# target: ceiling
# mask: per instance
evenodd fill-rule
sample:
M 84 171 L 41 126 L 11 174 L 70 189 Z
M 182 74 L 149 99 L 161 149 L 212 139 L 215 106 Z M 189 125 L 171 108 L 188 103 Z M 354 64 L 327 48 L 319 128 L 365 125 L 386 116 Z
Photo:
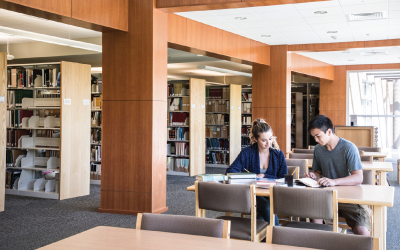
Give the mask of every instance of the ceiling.
M 0 26 L 16 29 L 57 37 L 69 39 L 79 39 L 92 37 L 96 37 L 103 36 L 101 32 L 94 31 L 57 22 L 35 17 L 11 11 L 0 9 Z M 0 34 L 0 44 L 7 44 L 7 38 L 9 38 L 10 44 L 19 43 L 34 42 L 34 41 L 17 37 L 4 35 Z
M 396 39 L 400 38 L 400 0 L 335 0 L 319 2 L 293 4 L 233 9 L 202 11 L 174 13 L 190 19 L 234 33 L 269 45 L 292 44 L 329 43 L 373 40 Z M 362 13 L 381 12 L 379 11 L 387 12 L 388 18 L 362 21 L 347 21 L 346 14 L 357 14 Z M 326 14 L 314 14 L 318 11 L 326 11 Z

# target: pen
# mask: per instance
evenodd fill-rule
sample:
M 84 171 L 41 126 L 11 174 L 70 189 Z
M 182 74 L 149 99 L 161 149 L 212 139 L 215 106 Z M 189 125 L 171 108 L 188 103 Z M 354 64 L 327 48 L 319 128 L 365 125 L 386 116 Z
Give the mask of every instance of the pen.
M 244 169 L 245 171 L 249 173 L 250 173 L 245 167 Z

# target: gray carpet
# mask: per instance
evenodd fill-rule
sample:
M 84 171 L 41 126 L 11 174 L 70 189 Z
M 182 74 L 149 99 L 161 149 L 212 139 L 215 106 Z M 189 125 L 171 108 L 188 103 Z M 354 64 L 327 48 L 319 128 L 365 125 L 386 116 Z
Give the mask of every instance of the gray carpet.
M 0 249 L 4 249 L 11 250 L 15 249 L 22 250 L 35 249 L 76 234 L 97 226 L 109 226 L 131 228 L 135 228 L 136 216 L 125 215 L 105 214 L 96 212 L 100 202 L 100 186 L 92 185 L 90 196 L 81 197 L 62 201 L 41 199 L 10 195 L 6 195 L 6 210 L 0 214 Z M 187 192 L 186 187 L 194 183 L 194 178 L 174 176 L 167 176 L 167 205 L 169 209 L 167 213 L 172 214 L 195 215 L 195 196 L 193 192 Z M 396 171 L 393 171 L 389 177 L 391 185 L 396 186 L 395 199 L 395 206 L 392 208 L 388 208 L 388 218 L 387 249 L 392 250 L 399 249 L 398 245 L 400 236 L 400 198 L 400 189 L 396 183 Z M 224 169 L 208 168 L 206 173 L 223 173 Z M 207 212 L 207 217 L 217 217 L 218 213 Z

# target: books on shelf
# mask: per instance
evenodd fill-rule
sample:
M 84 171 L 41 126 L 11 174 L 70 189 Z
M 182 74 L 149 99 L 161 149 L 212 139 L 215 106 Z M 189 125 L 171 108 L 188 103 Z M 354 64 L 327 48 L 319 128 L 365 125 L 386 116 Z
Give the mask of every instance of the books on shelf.
M 92 162 L 90 169 L 90 179 L 93 180 L 101 180 L 101 164 L 93 164 Z
M 243 114 L 250 113 L 248 114 L 252 113 L 252 103 L 242 103 L 242 114 Z
M 229 87 L 224 87 L 222 88 L 207 88 L 206 91 L 206 98 L 211 99 L 229 99 L 230 95 L 230 91 Z
M 91 112 L 91 126 L 101 126 L 102 122 L 102 112 L 98 112 L 98 111 L 96 112 Z
M 168 96 L 187 96 L 189 93 L 189 84 L 183 83 L 170 83 L 172 84 L 168 84 Z
M 230 108 L 230 104 L 229 100 L 206 100 L 206 112 L 216 112 L 229 113 Z
M 102 104 L 101 99 L 102 101 L 102 96 L 95 96 L 97 97 L 93 97 L 92 102 L 92 108 L 90 109 L 95 110 L 101 110 L 102 108 Z
M 242 93 L 242 101 L 245 102 L 252 102 L 252 93 Z
M 229 124 L 229 114 L 206 114 L 206 125 L 222 125 Z
M 210 137 L 211 138 L 228 138 L 229 136 L 229 130 L 227 126 L 206 126 L 206 138 Z
M 206 146 L 207 150 L 229 150 L 229 140 L 225 139 L 210 138 L 206 138 Z
M 242 136 L 241 138 L 241 142 L 242 148 L 244 148 L 250 146 L 251 144 L 250 138 L 247 136 Z
M 8 90 L 7 97 L 8 97 L 7 102 L 8 109 L 9 108 L 20 108 L 22 107 L 22 103 L 24 98 L 33 98 L 33 92 L 30 90 Z
M 189 144 L 186 142 L 176 142 L 175 145 L 175 154 L 178 155 L 189 155 Z
M 26 69 L 22 67 L 14 68 L 8 70 L 8 79 L 7 83 L 8 87 L 17 88 L 43 87 L 60 87 L 60 81 L 61 75 L 59 68 L 45 69 Z
M 180 141 L 189 140 L 189 128 L 187 127 L 179 127 L 175 128 L 168 128 L 168 140 L 171 141 Z
M 196 180 L 201 181 L 214 181 L 218 182 L 220 181 L 224 181 L 228 180 L 228 177 L 226 175 L 220 174 L 199 174 L 201 175 L 196 175 Z
M 167 171 L 185 172 L 189 172 L 189 159 L 185 158 L 179 158 L 171 157 L 167 157 Z
M 208 155 L 207 153 L 206 156 L 206 163 L 212 164 L 216 164 L 229 165 L 229 155 L 228 151 L 218 152 L 209 151 Z
M 242 116 L 242 125 L 252 125 L 252 117 L 250 116 Z
M 168 122 L 169 126 L 189 126 L 189 113 L 169 113 L 167 124 Z

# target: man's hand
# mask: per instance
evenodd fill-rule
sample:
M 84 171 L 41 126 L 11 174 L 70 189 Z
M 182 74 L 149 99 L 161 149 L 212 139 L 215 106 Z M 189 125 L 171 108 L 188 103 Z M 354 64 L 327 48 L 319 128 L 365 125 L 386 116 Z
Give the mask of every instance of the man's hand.
M 304 177 L 314 179 L 312 180 L 317 180 L 317 176 L 313 173 L 315 172 L 307 172 L 309 173 L 304 173 Z
M 265 174 L 259 174 L 255 177 L 260 178 L 265 178 Z
M 336 181 L 334 179 L 324 178 L 326 177 L 319 179 L 318 184 L 324 186 L 332 186 L 330 187 L 336 186 Z

